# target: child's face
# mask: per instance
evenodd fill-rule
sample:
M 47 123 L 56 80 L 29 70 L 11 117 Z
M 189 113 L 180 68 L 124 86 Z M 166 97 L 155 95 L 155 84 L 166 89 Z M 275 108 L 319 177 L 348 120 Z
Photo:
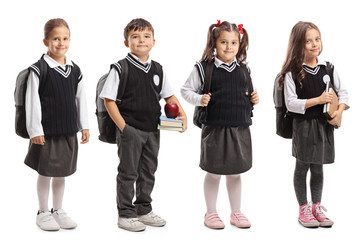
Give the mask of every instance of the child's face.
M 232 31 L 230 32 L 226 31 L 222 31 L 216 41 L 216 47 L 215 45 L 216 51 L 216 57 L 222 61 L 226 63 L 230 63 L 233 61 L 239 50 L 240 45 L 238 32 Z
M 322 48 L 322 44 L 320 36 L 320 33 L 315 29 L 309 29 L 306 33 L 305 53 L 305 58 L 314 58 L 318 56 L 319 56 L 320 53 Z
M 140 60 L 145 61 L 149 58 L 148 57 L 149 53 L 155 44 L 155 40 L 154 40 L 152 31 L 147 28 L 142 31 L 138 31 L 130 30 L 128 40 L 124 42 L 126 47 L 130 48 L 131 53 L 138 57 L 139 57 Z
M 48 39 L 44 39 L 43 41 L 46 47 L 47 45 L 49 53 L 49 54 L 53 59 L 57 61 L 64 58 L 65 55 L 68 50 L 70 42 L 70 34 L 69 29 L 64 26 L 60 26 L 55 28 L 50 32 Z

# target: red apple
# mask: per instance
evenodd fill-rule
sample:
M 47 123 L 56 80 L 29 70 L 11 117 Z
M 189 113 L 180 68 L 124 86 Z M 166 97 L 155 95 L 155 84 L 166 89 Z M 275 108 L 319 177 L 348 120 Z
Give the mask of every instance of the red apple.
M 176 118 L 178 116 L 179 112 L 179 108 L 177 104 L 175 103 L 166 103 L 165 106 L 165 111 L 166 117 L 171 118 Z

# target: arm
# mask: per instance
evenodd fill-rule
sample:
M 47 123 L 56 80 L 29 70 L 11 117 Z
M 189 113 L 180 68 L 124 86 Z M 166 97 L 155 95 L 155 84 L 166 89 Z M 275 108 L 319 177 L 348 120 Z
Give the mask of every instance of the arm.
M 38 93 L 39 85 L 39 79 L 37 75 L 31 70 L 28 79 L 25 99 L 26 105 L 25 103 L 26 119 L 26 127 L 32 143 L 37 144 L 44 145 L 45 141 L 44 134 L 41 122 L 42 116 L 41 111 L 41 107 L 40 98 Z
M 186 114 L 177 98 L 175 95 L 172 95 L 172 96 L 165 98 L 164 98 L 166 103 L 177 103 L 177 104 L 179 107 L 179 114 L 177 118 L 175 119 L 179 120 L 182 120 L 183 122 L 183 131 L 180 132 L 185 132 L 187 128 L 187 118 Z
M 121 115 L 117 106 L 114 100 L 108 99 L 109 98 L 104 98 L 104 104 L 110 116 L 122 133 L 124 129 L 126 124 L 125 121 Z
M 87 108 L 86 98 L 84 84 L 83 85 L 83 80 L 80 80 L 80 81 L 77 88 L 77 92 L 75 98 L 78 116 L 78 125 L 80 130 L 82 134 L 81 140 L 83 140 L 79 143 L 84 144 L 88 142 L 89 142 L 89 136 L 90 138 L 89 130 L 89 126 Z
M 185 82 L 180 91 L 181 92 L 181 96 L 188 102 L 196 106 L 206 106 L 210 99 L 211 94 L 204 94 L 208 96 L 206 96 L 199 94 L 199 93 L 201 89 L 202 82 L 197 69 L 195 65 L 192 71 L 186 82 Z

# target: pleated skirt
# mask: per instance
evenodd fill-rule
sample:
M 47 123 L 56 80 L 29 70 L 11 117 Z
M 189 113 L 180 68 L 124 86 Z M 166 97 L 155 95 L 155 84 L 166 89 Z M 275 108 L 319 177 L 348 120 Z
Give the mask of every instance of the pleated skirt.
M 252 166 L 252 148 L 251 135 L 249 127 L 222 127 L 206 125 L 203 125 L 201 139 L 201 146 L 200 167 L 205 171 L 210 173 L 224 175 L 239 174 L 248 171 Z
M 44 146 L 36 144 L 30 142 L 28 151 L 27 155 L 25 159 L 25 164 L 36 171 L 42 176 L 55 177 L 65 177 L 73 174 L 76 170 L 77 162 L 78 147 L 77 134 L 67 136 L 45 136 L 45 144 Z

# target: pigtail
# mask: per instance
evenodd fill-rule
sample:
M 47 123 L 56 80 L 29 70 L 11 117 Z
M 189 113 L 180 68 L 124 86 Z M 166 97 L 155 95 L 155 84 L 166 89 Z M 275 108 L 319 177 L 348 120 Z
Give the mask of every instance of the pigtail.
M 201 60 L 202 61 L 204 61 L 211 62 L 212 60 L 215 56 L 214 52 L 216 39 L 214 36 L 214 29 L 216 28 L 217 24 L 211 24 L 208 30 L 206 46 L 203 53 Z
M 247 52 L 249 45 L 249 39 L 248 34 L 245 28 L 242 28 L 243 34 L 243 36 L 241 38 L 239 50 L 236 56 L 237 60 L 240 65 L 246 65 Z

